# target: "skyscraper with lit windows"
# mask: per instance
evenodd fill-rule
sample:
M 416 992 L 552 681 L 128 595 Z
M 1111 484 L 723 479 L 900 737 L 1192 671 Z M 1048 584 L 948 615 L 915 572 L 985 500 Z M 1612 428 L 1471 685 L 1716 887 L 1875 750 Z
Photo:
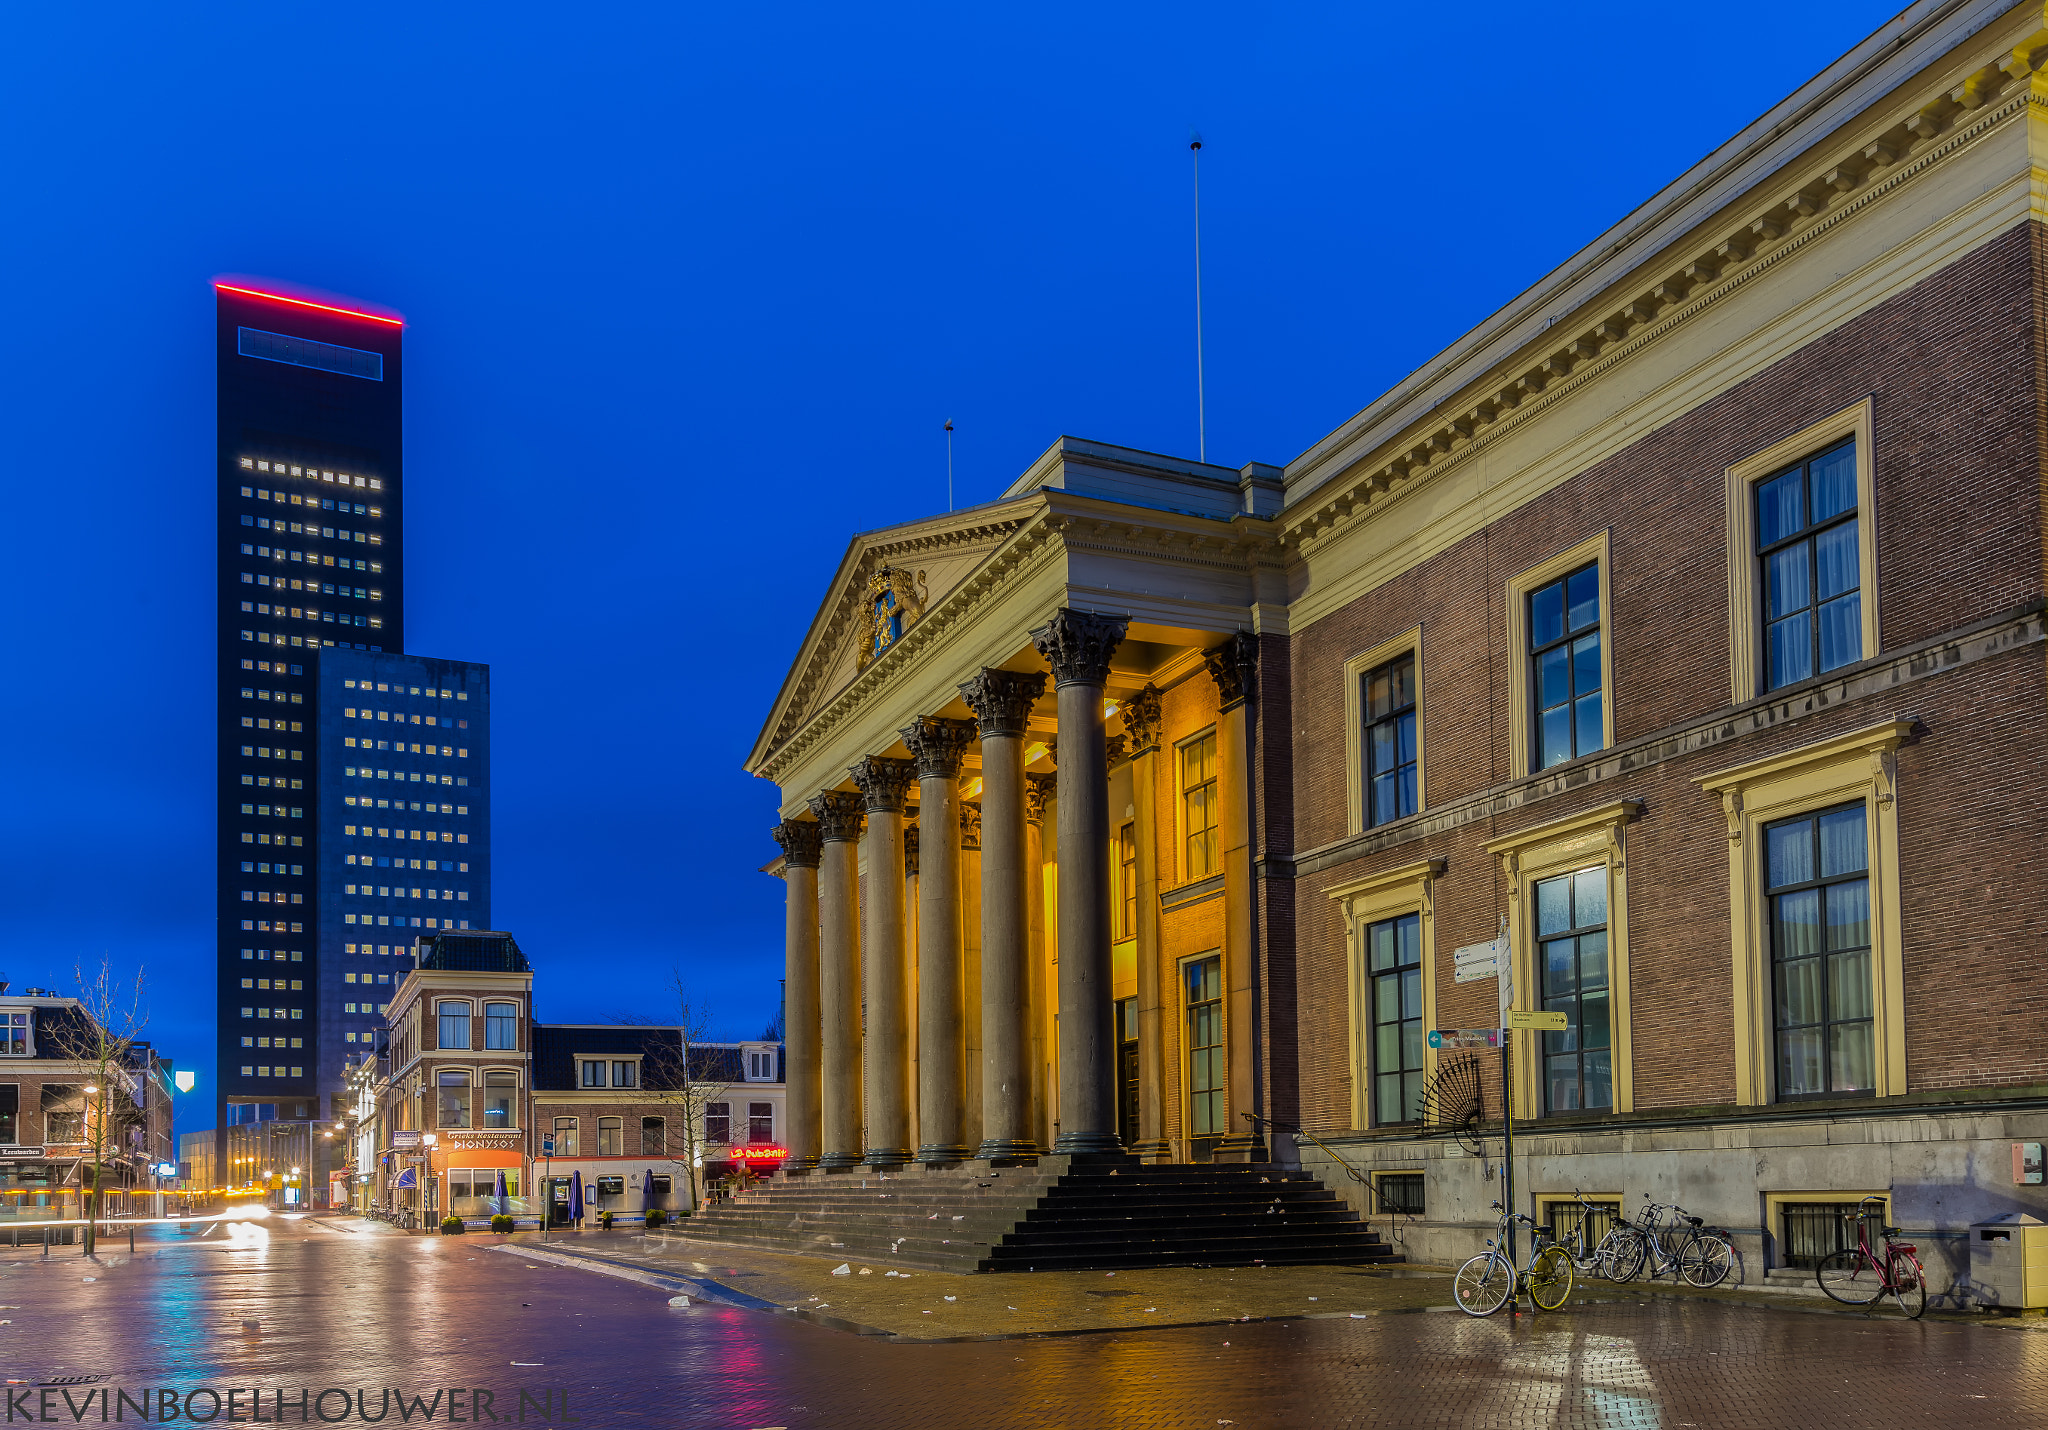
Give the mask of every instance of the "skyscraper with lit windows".
M 416 928 L 489 927 L 487 667 L 404 655 L 402 405 L 403 320 L 388 312 L 261 282 L 217 281 L 219 587 L 218 1128 L 257 1121 L 321 1121 L 333 1115 L 346 1057 L 368 1034 Z

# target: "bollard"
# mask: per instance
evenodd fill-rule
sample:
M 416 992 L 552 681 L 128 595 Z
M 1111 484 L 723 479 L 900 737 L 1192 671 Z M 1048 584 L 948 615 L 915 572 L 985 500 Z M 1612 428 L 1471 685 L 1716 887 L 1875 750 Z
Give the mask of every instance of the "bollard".
M 49 1229 L 47 1223 L 42 1228 L 42 1259 L 48 1259 L 49 1251 Z
M 135 1252 L 135 1233 L 133 1224 L 131 1223 L 128 1229 L 128 1239 L 131 1258 Z

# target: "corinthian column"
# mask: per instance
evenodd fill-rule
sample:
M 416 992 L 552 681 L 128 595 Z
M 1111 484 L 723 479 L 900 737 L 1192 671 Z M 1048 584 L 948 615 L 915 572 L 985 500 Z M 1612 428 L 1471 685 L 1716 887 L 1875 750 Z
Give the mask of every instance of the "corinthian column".
M 1027 950 L 1030 995 L 1028 1011 L 1031 1104 L 1031 1124 L 1041 1146 L 1051 1146 L 1058 1119 L 1057 1099 L 1048 1056 L 1047 1038 L 1054 1036 L 1049 979 L 1049 960 L 1044 849 L 1044 822 L 1047 806 L 1056 796 L 1055 775 L 1025 774 L 1026 827 L 1025 867 L 1027 872 L 1029 919 Z
M 1028 1039 L 1026 1031 L 1028 919 L 1024 818 L 1023 737 L 1032 706 L 1044 690 L 1044 675 L 986 669 L 960 688 L 966 703 L 975 712 L 982 741 L 982 885 L 981 1010 L 983 1054 L 983 1139 L 977 1157 L 999 1161 L 1035 1156 L 1039 1149 L 1029 1131 Z
M 907 788 L 915 774 L 909 760 L 870 756 L 848 771 L 864 797 L 868 824 L 863 845 L 867 872 L 863 930 L 863 965 L 868 1051 L 866 1164 L 880 1168 L 896 1167 L 909 1160 L 907 985 L 904 944 L 904 884 L 903 812 Z
M 1163 711 L 1160 693 L 1149 684 L 1121 707 L 1127 739 L 1132 752 L 1136 904 L 1135 918 L 1139 1084 L 1138 1140 L 1131 1151 L 1151 1163 L 1170 1161 L 1171 1149 L 1165 1137 L 1165 1110 L 1168 1084 L 1164 1053 L 1164 983 L 1160 940 L 1158 835 L 1156 815 Z
M 820 1152 L 820 1078 L 819 1055 L 820 1025 L 818 972 L 819 932 L 818 873 L 822 843 L 819 825 L 810 821 L 785 821 L 772 832 L 783 852 L 786 905 L 785 954 L 786 1024 L 785 1031 L 786 1097 L 783 1135 L 789 1154 L 781 1166 L 785 1174 L 815 1168 Z
M 918 1162 L 943 1165 L 974 1155 L 964 1139 L 963 1102 L 965 1083 L 959 840 L 952 836 L 961 815 L 957 785 L 962 753 L 976 734 L 971 722 L 923 718 L 900 732 L 915 762 L 920 786 L 920 826 L 935 831 L 928 847 L 921 839 L 918 908 Z
M 1057 695 L 1060 747 L 1057 824 L 1059 988 L 1059 1075 L 1060 1131 L 1054 1151 L 1080 1154 L 1122 1151 L 1116 1128 L 1107 780 L 1103 697 L 1111 656 L 1124 637 L 1129 620 L 1063 608 L 1044 626 L 1031 633 L 1034 644 L 1051 665 Z
M 861 1162 L 861 1087 L 862 1039 L 860 994 L 859 875 L 855 847 L 864 823 L 860 796 L 829 790 L 808 802 L 819 823 L 822 840 L 819 899 L 819 978 L 820 1000 L 821 1144 L 820 1167 L 828 1171 L 853 1168 Z
M 1211 1154 L 1217 1162 L 1265 1161 L 1264 1128 L 1243 1114 L 1256 1111 L 1256 978 L 1253 954 L 1253 893 L 1251 879 L 1250 751 L 1248 719 L 1256 686 L 1258 638 L 1241 632 L 1205 654 L 1208 671 L 1218 686 L 1221 703 L 1217 724 L 1218 836 L 1224 880 L 1225 923 L 1223 957 L 1226 1054 L 1226 1132 Z

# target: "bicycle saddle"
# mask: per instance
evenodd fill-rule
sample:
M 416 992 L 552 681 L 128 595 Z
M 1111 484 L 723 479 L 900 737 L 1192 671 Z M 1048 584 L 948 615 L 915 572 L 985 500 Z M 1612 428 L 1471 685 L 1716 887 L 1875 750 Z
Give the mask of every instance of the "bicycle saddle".
M 1695 1228 L 1700 1227 L 1704 1224 L 1702 1218 L 1694 1216 L 1688 1216 L 1684 1219 Z
M 1535 1233 L 1546 1238 L 1555 1239 L 1553 1224 L 1534 1224 L 1533 1228 Z
M 1901 1234 L 1901 1228 L 1894 1226 L 1885 1226 L 1881 1228 L 1880 1235 L 1884 1237 L 1894 1237 Z

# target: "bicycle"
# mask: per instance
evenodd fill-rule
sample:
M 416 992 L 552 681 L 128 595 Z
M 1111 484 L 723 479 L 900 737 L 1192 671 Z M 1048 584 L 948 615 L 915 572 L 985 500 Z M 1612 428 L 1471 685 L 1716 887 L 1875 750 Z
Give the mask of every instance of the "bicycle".
M 1570 1234 L 1558 1240 L 1557 1244 L 1572 1261 L 1577 1272 L 1598 1275 L 1605 1279 L 1614 1280 L 1612 1269 L 1617 1255 L 1630 1236 L 1626 1224 L 1618 1219 L 1608 1230 L 1598 1245 L 1588 1247 L 1587 1230 L 1592 1217 L 1607 1210 L 1588 1201 L 1582 1193 L 1575 1190 L 1573 1196 L 1581 1209 L 1579 1220 Z
M 1465 1262 L 1457 1271 L 1454 1285 L 1459 1308 L 1478 1319 L 1494 1314 L 1520 1290 L 1526 1291 L 1534 1308 L 1553 1312 L 1564 1305 L 1574 1285 L 1572 1258 L 1555 1244 L 1545 1244 L 1552 1236 L 1552 1228 L 1522 1214 L 1509 1213 L 1496 1201 L 1491 1207 L 1501 1213 L 1495 1238 L 1487 1240 L 1488 1249 Z M 1527 1224 L 1532 1230 L 1530 1254 L 1526 1265 L 1518 1271 L 1503 1248 L 1512 1225 Z
M 1621 1233 L 1606 1273 L 1611 1280 L 1625 1283 L 1640 1275 L 1647 1263 L 1653 1280 L 1667 1272 L 1694 1287 L 1707 1289 L 1724 1281 L 1733 1269 L 1733 1249 L 1723 1232 L 1706 1228 L 1703 1218 L 1690 1215 L 1681 1206 L 1647 1202 L 1635 1222 L 1618 1223 L 1615 1230 Z M 1671 1219 L 1685 1223 L 1684 1228 L 1666 1222 Z
M 1816 1265 L 1816 1278 L 1822 1290 L 1831 1298 L 1844 1305 L 1869 1306 L 1888 1293 L 1893 1296 L 1908 1319 L 1919 1319 L 1925 1312 L 1927 1297 L 1925 1273 L 1913 1244 L 1897 1241 L 1901 1229 L 1884 1223 L 1885 1199 L 1872 1197 L 1859 1202 L 1856 1216 L 1857 1246 L 1832 1253 Z M 1873 1217 L 1878 1221 L 1882 1255 L 1871 1247 L 1868 1227 Z M 1866 1209 L 1874 1202 L 1879 1210 L 1874 1213 Z

